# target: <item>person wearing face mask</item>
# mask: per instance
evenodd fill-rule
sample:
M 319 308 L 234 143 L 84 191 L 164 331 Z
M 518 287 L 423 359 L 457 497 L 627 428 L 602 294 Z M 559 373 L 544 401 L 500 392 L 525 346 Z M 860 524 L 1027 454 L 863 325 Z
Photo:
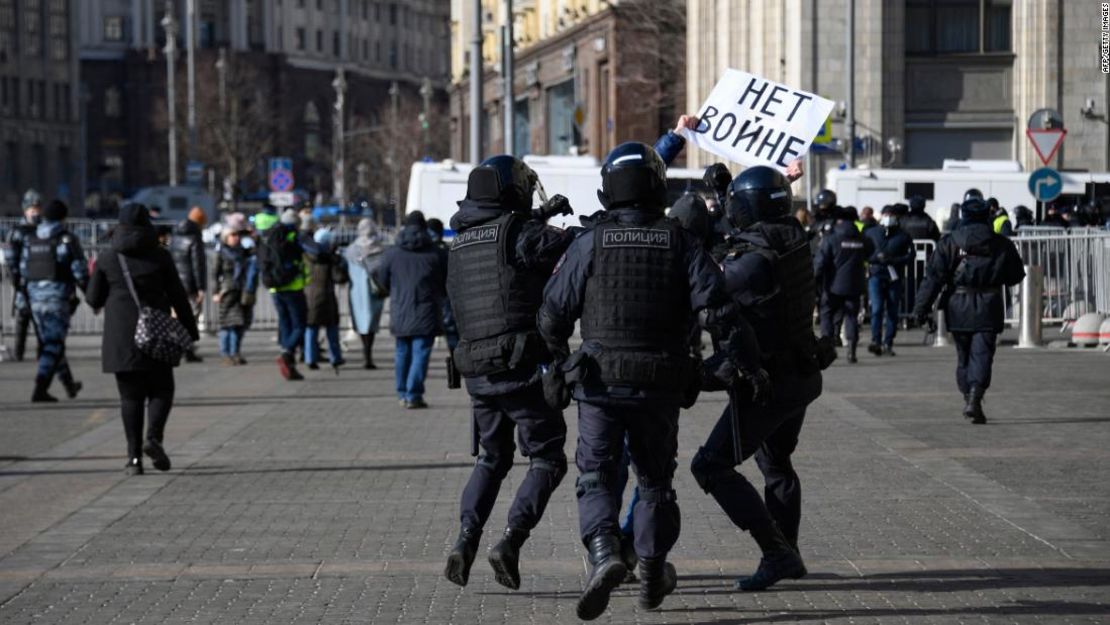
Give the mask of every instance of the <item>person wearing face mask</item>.
M 872 337 L 867 350 L 876 356 L 885 355 L 894 356 L 893 343 L 896 334 L 906 267 L 913 257 L 913 240 L 899 226 L 895 206 L 884 206 L 878 227 L 863 232 L 870 241 L 874 250 L 869 259 L 869 275 L 868 290 L 871 309 L 871 323 Z
M 16 322 L 14 356 L 17 361 L 23 360 L 28 332 L 31 326 L 32 317 L 30 304 L 26 295 L 26 286 L 19 268 L 19 260 L 25 242 L 33 238 L 37 227 L 41 219 L 42 202 L 40 194 L 33 189 L 28 189 L 22 199 L 22 208 L 24 215 L 24 221 L 13 228 L 9 235 L 8 246 L 4 251 L 6 263 L 15 293 L 12 304 L 12 312 Z M 41 339 L 39 345 L 41 350 Z

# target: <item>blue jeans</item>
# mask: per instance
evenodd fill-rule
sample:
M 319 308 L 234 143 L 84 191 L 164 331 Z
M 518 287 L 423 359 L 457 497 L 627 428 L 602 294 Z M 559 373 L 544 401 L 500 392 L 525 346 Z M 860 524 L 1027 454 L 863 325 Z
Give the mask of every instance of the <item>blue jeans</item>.
M 313 364 L 318 362 L 320 356 L 318 338 L 320 326 L 308 326 L 305 331 L 305 357 L 304 359 L 306 364 Z M 335 364 L 339 362 L 342 358 L 339 336 L 339 329 L 338 325 L 329 325 L 324 327 L 329 349 L 330 363 Z
M 871 342 L 885 346 L 892 346 L 897 330 L 902 290 L 902 282 L 890 280 L 884 276 L 870 276 L 868 286 L 871 314 Z M 883 332 L 883 323 L 885 319 L 885 338 Z
M 234 326 L 236 327 L 221 328 L 218 333 L 219 349 L 222 356 L 229 357 L 237 355 L 240 353 L 242 338 L 245 332 L 245 326 Z
M 307 313 L 307 304 L 303 291 L 273 292 L 272 297 L 279 324 L 279 343 L 285 353 L 292 354 L 303 339 Z
M 396 337 L 395 366 L 396 385 L 398 398 L 407 401 L 423 400 L 424 384 L 427 373 L 431 352 L 434 342 L 434 335 L 422 336 Z

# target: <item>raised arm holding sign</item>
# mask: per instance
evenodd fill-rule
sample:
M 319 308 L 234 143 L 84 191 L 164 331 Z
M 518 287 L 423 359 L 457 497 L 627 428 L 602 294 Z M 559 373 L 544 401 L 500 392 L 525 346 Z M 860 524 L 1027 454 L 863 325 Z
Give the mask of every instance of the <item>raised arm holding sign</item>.
M 800 176 L 800 166 L 790 166 L 807 152 L 813 139 L 819 132 L 835 105 L 832 101 L 739 70 L 729 69 L 717 84 L 700 110 L 694 127 L 687 123 L 681 132 L 695 146 L 746 166 L 767 165 L 794 177 Z

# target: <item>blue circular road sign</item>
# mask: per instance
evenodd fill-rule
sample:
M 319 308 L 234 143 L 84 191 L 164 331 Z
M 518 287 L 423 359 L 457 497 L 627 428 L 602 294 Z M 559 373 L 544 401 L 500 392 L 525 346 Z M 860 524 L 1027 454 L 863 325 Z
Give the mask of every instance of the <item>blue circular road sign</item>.
M 1037 201 L 1044 202 L 1049 202 L 1055 199 L 1062 193 L 1063 187 L 1063 181 L 1061 175 L 1054 169 L 1047 167 L 1042 167 L 1031 173 L 1028 182 L 1028 187 L 1031 193 Z

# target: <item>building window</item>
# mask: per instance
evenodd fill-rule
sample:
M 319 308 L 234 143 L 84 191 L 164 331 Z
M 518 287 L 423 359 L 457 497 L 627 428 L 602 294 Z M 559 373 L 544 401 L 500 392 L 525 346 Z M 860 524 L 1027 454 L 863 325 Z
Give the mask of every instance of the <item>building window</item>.
M 547 99 L 548 153 L 554 155 L 568 155 L 577 144 L 574 120 L 575 102 L 574 79 L 556 85 L 548 90 Z
M 58 148 L 58 154 L 57 158 L 59 195 L 68 195 L 69 182 L 72 174 L 72 164 L 71 151 L 68 146 L 62 146 Z
M 104 17 L 103 32 L 104 40 L 110 42 L 119 42 L 124 40 L 124 18 L 119 16 Z
M 380 64 L 382 61 L 382 45 L 380 39 L 375 42 L 375 62 Z
M 397 5 L 392 2 L 389 6 L 389 23 L 392 27 L 397 25 Z
M 320 126 L 320 117 L 319 112 L 314 102 L 310 101 L 306 105 L 303 119 L 305 143 L 304 148 L 305 158 L 310 161 L 314 161 L 320 153 L 320 138 L 319 134 Z
M 397 69 L 398 65 L 398 47 L 396 42 L 393 42 L 390 47 L 389 64 L 392 69 Z
M 369 0 L 361 0 L 361 12 L 363 20 L 369 20 Z
M 15 142 L 10 141 L 5 144 L 4 175 L 4 179 L 6 188 L 11 191 L 19 191 L 20 175 L 18 167 L 20 162 L 19 153 L 19 145 Z
M 122 117 L 122 94 L 118 87 L 114 86 L 110 86 L 105 90 L 104 95 L 103 110 L 106 117 L 115 119 Z
M 336 30 L 333 34 L 333 55 L 339 58 L 340 54 L 340 33 Z
M 62 87 L 63 99 L 64 120 L 69 121 L 73 119 L 72 115 L 71 102 L 72 100 L 70 86 L 66 84 Z
M 320 11 L 324 10 L 323 9 L 323 0 L 316 0 L 316 9 Z
M 46 160 L 45 149 L 43 145 L 37 143 L 32 146 L 32 182 L 31 186 L 36 189 L 46 189 Z
M 362 39 L 362 56 L 365 61 L 369 59 L 369 39 Z
M 1010 29 L 1012 0 L 907 0 L 905 17 L 906 21 L 905 36 L 907 53 L 924 55 L 943 54 L 960 54 L 990 52 L 1007 52 L 1011 50 Z
M 296 29 L 296 50 L 304 50 L 306 45 L 306 34 L 305 29 L 300 27 Z
M 316 49 L 319 53 L 323 51 L 323 34 L 322 30 L 316 30 Z
M 381 4 L 376 0 L 375 0 L 374 9 L 374 18 L 375 22 L 380 23 L 381 21 Z

